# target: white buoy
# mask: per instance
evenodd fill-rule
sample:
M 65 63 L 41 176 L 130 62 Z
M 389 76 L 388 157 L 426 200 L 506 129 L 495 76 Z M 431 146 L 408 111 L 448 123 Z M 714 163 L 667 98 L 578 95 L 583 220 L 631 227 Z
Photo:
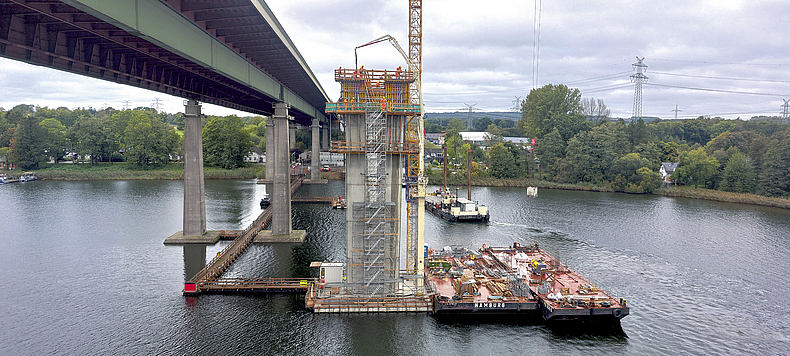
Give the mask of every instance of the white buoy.
M 538 189 L 537 187 L 527 187 L 527 196 L 530 197 L 537 197 L 537 193 Z

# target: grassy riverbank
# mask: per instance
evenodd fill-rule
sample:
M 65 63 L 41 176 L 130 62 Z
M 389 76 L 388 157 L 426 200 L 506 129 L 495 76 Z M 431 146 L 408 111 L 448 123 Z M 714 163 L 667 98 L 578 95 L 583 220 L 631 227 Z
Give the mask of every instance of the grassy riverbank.
M 652 194 L 670 197 L 678 197 L 744 204 L 790 209 L 790 199 L 769 197 L 745 193 L 736 193 L 700 188 L 695 188 L 691 186 L 675 186 L 657 190 Z M 539 188 L 604 192 L 615 192 L 610 186 L 593 185 L 588 183 L 578 183 L 574 184 L 560 183 L 545 180 L 528 178 L 510 179 L 499 179 L 491 177 L 472 177 L 472 185 L 477 186 L 508 187 L 525 187 L 534 186 Z M 448 186 L 466 186 L 466 176 L 454 175 L 456 176 L 448 176 Z M 441 185 L 443 180 L 442 174 L 432 174 L 429 178 L 429 183 Z
M 679 197 L 708 200 L 724 202 L 747 204 L 790 209 L 790 199 L 784 198 L 767 197 L 753 194 L 743 193 L 736 193 L 686 186 L 681 187 L 677 186 L 673 187 L 660 189 L 653 194 L 671 197 Z
M 163 180 L 178 180 L 183 179 L 183 163 L 172 163 L 160 168 L 144 170 L 128 163 L 101 163 L 96 165 L 84 164 L 51 164 L 47 167 L 35 171 L 40 179 L 51 180 L 135 180 L 140 179 Z M 261 177 L 263 166 L 255 165 L 255 166 L 233 169 L 222 169 L 210 167 L 204 167 L 204 175 L 206 179 L 248 179 Z

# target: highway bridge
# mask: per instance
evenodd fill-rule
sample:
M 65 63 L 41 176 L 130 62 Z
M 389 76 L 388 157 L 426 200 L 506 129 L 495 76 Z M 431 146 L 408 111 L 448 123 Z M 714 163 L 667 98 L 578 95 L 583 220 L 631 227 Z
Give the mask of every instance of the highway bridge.
M 173 95 L 185 98 L 184 217 L 182 236 L 207 237 L 203 169 L 200 101 L 271 117 L 267 122 L 267 161 L 266 178 L 272 182 L 272 234 L 288 236 L 291 232 L 289 168 L 289 150 L 296 140 L 293 131 L 297 124 L 311 127 L 313 157 L 319 157 L 319 134 L 323 130 L 324 147 L 328 148 L 329 119 L 324 113 L 328 96 L 264 0 L 0 0 L 0 56 L 33 64 Z M 320 168 L 317 158 L 311 168 L 313 181 L 318 180 Z

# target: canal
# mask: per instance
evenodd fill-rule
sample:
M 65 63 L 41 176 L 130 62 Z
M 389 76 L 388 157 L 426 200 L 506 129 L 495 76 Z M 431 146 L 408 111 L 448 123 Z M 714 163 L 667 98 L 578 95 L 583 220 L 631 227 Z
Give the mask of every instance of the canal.
M 790 354 L 790 308 L 787 297 L 790 280 L 790 210 L 654 196 L 548 190 L 540 190 L 538 198 L 527 198 L 523 188 L 473 188 L 473 198 L 491 207 L 491 222 L 477 225 L 447 223 L 429 214 L 426 223 L 426 241 L 431 247 L 527 244 L 536 243 L 613 295 L 626 298 L 632 309 L 619 328 L 579 330 L 513 318 L 505 320 L 439 319 L 423 314 L 317 315 L 305 310 L 301 298 L 290 295 L 236 296 L 210 295 L 187 299 L 180 294 L 188 265 L 217 254 L 228 242 L 191 250 L 161 244 L 166 237 L 181 228 L 183 192 L 182 181 L 102 181 L 80 182 L 37 181 L 0 186 L 0 349 L 5 354 L 198 354 L 390 355 L 631 354 Z M 308 230 L 306 242 L 299 246 L 253 245 L 226 275 L 236 277 L 312 276 L 308 262 L 343 260 L 345 253 L 344 212 L 313 204 L 294 206 L 294 228 Z M 240 229 L 257 217 L 264 187 L 249 180 L 208 180 L 205 187 L 209 229 Z M 296 195 L 329 196 L 343 194 L 343 183 L 335 181 L 325 185 L 302 186 Z

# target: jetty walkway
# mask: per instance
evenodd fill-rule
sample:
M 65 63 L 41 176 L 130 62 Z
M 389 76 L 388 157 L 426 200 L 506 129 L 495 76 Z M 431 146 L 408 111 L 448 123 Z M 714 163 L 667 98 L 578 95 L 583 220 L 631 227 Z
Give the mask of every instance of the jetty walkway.
M 244 230 L 223 230 L 220 235 L 225 238 L 234 237 L 233 242 L 220 251 L 208 264 L 185 283 L 183 294 L 188 295 L 197 295 L 203 293 L 276 292 L 306 292 L 315 281 L 311 279 L 256 278 L 251 279 L 221 278 L 224 272 L 242 255 L 260 232 L 272 222 L 272 208 L 268 207 Z M 301 186 L 302 178 L 295 178 L 291 184 L 291 195 Z

